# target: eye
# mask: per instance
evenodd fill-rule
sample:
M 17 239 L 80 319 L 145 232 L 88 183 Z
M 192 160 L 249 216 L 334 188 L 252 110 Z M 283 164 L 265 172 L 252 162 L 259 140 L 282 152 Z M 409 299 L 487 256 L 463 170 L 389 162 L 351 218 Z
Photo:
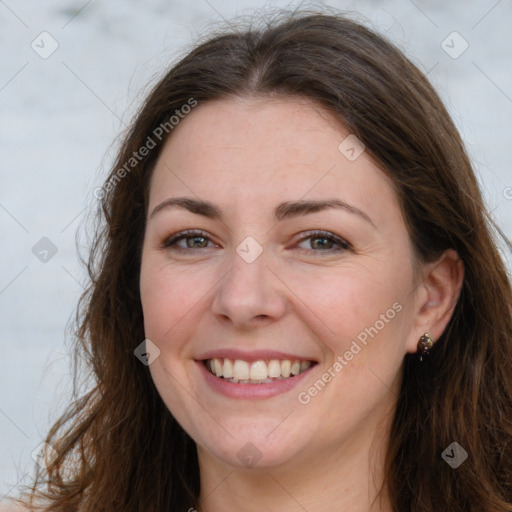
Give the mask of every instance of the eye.
M 311 240 L 309 248 L 300 248 L 304 250 L 312 250 L 316 252 L 332 253 L 347 250 L 351 248 L 350 244 L 343 239 L 329 232 L 323 231 L 312 231 L 306 236 L 301 238 L 300 244 L 307 240 Z M 211 241 L 207 233 L 203 231 L 188 230 L 176 234 L 170 237 L 163 242 L 162 247 L 171 250 L 186 251 L 189 249 L 208 249 L 208 243 Z M 183 241 L 185 242 L 185 246 L 178 244 Z M 320 243 L 315 242 L 320 241 Z
M 327 253 L 344 251 L 352 248 L 348 242 L 332 233 L 324 231 L 314 231 L 308 233 L 308 236 L 301 238 L 301 243 L 307 240 L 310 240 L 310 247 L 305 250 L 314 250 L 314 252 L 325 252 Z
M 210 240 L 205 232 L 201 231 L 188 230 L 188 231 L 178 233 L 165 240 L 161 247 L 173 250 L 201 249 L 208 248 L 206 245 Z M 183 240 L 185 241 L 185 246 L 179 245 L 177 243 Z

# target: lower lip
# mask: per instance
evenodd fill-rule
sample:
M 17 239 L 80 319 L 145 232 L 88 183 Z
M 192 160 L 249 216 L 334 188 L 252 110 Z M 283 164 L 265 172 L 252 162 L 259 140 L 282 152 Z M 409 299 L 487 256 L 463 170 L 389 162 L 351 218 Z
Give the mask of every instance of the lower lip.
M 215 376 L 207 369 L 203 361 L 196 361 L 208 385 L 215 391 L 223 395 L 231 398 L 248 399 L 259 399 L 272 397 L 289 391 L 302 382 L 313 368 L 317 365 L 316 364 L 299 374 L 292 377 L 274 381 L 270 383 L 252 384 L 247 383 L 245 384 L 233 383 L 221 378 Z

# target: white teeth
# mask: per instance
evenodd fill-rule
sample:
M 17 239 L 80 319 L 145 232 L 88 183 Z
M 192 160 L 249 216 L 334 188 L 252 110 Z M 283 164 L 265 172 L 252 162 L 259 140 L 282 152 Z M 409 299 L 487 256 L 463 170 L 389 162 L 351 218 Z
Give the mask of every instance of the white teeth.
M 223 377 L 227 379 L 235 377 L 234 376 L 233 367 L 233 363 L 232 361 L 228 359 L 224 359 L 223 373 Z
M 214 362 L 214 370 L 217 377 L 219 377 L 223 376 L 223 367 L 222 362 L 218 359 L 217 358 L 213 360 Z
M 291 374 L 296 375 L 300 373 L 300 370 L 301 366 L 300 361 L 294 361 L 291 366 Z
M 249 378 L 249 366 L 248 362 L 241 360 L 235 360 L 233 367 L 234 378 L 240 381 L 243 380 L 248 380 Z
M 266 379 L 268 375 L 267 370 L 267 366 L 264 361 L 256 361 L 251 364 L 250 371 L 250 379 L 253 380 L 257 380 L 257 381 Z
M 234 360 L 218 358 L 206 360 L 206 364 L 211 373 L 234 383 L 248 383 L 255 384 L 266 383 L 297 375 L 310 368 L 312 361 L 287 360 L 282 360 L 272 359 L 267 364 L 264 360 L 255 361 L 251 363 L 243 360 Z
M 281 365 L 279 361 L 277 360 L 272 360 L 269 362 L 268 369 L 268 377 L 273 378 L 277 378 L 282 375 L 281 374 Z
M 300 366 L 300 372 L 302 372 L 306 370 L 311 366 L 311 362 L 309 361 L 301 361 Z
M 281 375 L 284 377 L 289 377 L 291 372 L 291 364 L 290 360 L 283 360 L 281 363 Z

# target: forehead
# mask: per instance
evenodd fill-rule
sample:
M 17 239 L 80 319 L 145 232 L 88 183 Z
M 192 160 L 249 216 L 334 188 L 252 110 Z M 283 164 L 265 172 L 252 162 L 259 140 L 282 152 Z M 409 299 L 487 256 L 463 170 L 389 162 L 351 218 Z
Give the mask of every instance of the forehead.
M 352 203 L 376 217 L 393 207 L 398 213 L 398 202 L 390 180 L 364 151 L 354 159 L 362 148 L 357 141 L 330 112 L 310 100 L 290 97 L 274 99 L 250 98 L 233 98 L 213 101 L 198 105 L 174 129 L 161 152 L 154 171 L 150 192 L 150 203 L 154 204 L 170 196 L 193 195 L 231 205 L 237 204 L 246 209 L 253 205 L 260 208 L 268 203 L 274 205 L 284 200 L 315 199 L 337 196 Z

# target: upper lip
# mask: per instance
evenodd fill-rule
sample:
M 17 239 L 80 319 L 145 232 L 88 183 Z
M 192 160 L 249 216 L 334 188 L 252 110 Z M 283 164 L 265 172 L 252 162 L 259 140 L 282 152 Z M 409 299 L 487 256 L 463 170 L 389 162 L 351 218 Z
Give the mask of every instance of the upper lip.
M 279 351 L 262 349 L 248 352 L 237 349 L 217 349 L 215 350 L 208 351 L 195 358 L 198 360 L 205 360 L 217 358 L 219 359 L 242 360 L 249 362 L 264 360 L 270 360 L 274 359 L 281 360 L 291 360 L 310 361 L 317 362 L 316 360 L 308 356 L 302 356 L 295 354 L 287 353 Z

